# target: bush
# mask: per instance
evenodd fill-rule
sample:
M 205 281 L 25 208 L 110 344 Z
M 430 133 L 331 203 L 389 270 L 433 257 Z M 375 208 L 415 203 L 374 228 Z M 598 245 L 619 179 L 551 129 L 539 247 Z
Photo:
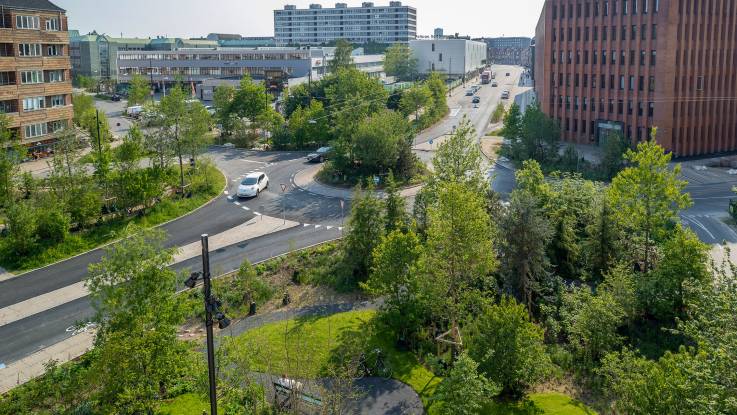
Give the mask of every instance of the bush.
M 26 254 L 34 250 L 37 245 L 36 222 L 35 210 L 25 204 L 20 203 L 12 206 L 6 212 L 7 217 L 6 224 L 9 236 L 8 241 L 11 251 L 20 255 Z
M 547 377 L 551 370 L 550 358 L 547 354 L 543 342 L 543 329 L 531 322 L 525 307 L 509 297 L 504 297 L 499 304 L 489 306 L 471 322 L 466 335 L 469 354 L 475 361 L 479 362 L 479 369 L 491 381 L 502 386 L 502 394 L 511 397 L 521 397 L 534 385 Z
M 69 234 L 70 220 L 68 216 L 58 209 L 51 208 L 47 207 L 47 208 L 39 210 L 36 219 L 36 232 L 38 237 L 45 242 L 54 244 L 64 241 Z

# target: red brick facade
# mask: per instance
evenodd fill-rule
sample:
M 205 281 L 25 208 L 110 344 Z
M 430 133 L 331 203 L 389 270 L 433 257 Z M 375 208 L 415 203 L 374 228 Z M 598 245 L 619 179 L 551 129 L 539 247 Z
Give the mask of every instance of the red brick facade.
M 649 128 L 658 127 L 657 141 L 677 156 L 687 156 L 737 150 L 737 0 L 546 0 L 536 29 L 535 88 L 543 111 L 560 122 L 563 139 L 580 143 L 604 143 L 609 132 L 619 131 L 634 142 L 646 140 Z

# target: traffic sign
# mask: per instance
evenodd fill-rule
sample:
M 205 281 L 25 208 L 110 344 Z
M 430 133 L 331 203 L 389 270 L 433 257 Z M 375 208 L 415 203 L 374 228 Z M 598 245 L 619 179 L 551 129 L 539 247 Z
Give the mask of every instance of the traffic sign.
M 287 185 L 283 183 L 280 184 L 282 191 L 283 192 L 285 192 L 287 187 Z
M 430 145 L 432 145 L 434 141 L 433 139 L 430 139 L 429 142 Z

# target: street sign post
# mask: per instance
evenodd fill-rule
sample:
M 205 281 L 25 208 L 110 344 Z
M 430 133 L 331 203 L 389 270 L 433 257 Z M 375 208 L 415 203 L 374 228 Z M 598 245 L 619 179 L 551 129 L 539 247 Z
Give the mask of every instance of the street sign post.
M 282 207 L 283 219 L 283 223 L 286 224 L 285 213 L 285 198 L 284 193 L 285 193 L 287 188 L 287 184 L 281 183 L 280 186 L 283 194 L 282 199 Z

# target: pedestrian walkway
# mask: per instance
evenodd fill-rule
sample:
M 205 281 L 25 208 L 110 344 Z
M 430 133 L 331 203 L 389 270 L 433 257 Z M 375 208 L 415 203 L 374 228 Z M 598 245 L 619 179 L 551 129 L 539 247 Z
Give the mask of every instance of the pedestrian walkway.
M 354 189 L 339 188 L 320 183 L 316 180 L 316 176 L 322 167 L 322 164 L 316 164 L 298 172 L 291 178 L 292 183 L 298 190 L 325 197 L 347 200 L 352 200 L 354 196 Z M 405 198 L 415 196 L 424 185 L 417 185 L 411 187 L 405 188 L 400 191 L 400 195 Z M 382 198 L 385 194 L 381 190 L 376 193 Z

